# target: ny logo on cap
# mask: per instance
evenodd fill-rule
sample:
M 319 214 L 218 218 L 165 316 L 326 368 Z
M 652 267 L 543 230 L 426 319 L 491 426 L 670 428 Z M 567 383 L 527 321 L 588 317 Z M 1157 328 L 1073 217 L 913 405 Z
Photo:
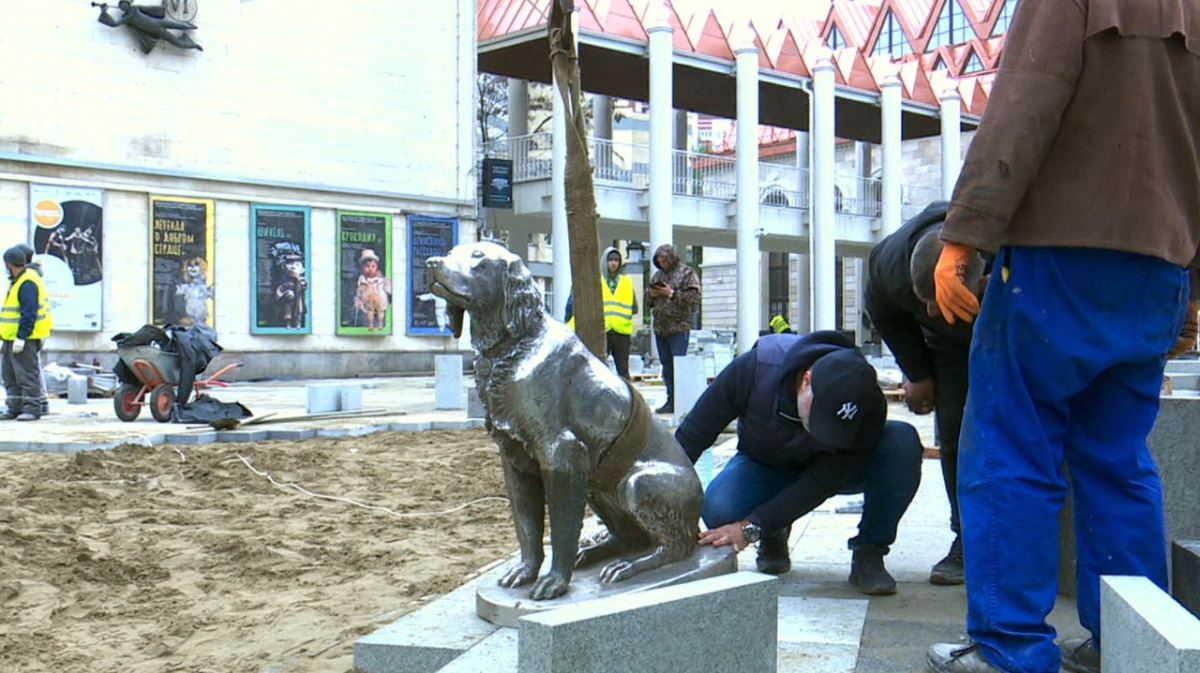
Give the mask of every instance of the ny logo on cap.
M 844 420 L 852 420 L 858 411 L 858 406 L 850 402 L 845 402 L 837 413 L 838 417 Z

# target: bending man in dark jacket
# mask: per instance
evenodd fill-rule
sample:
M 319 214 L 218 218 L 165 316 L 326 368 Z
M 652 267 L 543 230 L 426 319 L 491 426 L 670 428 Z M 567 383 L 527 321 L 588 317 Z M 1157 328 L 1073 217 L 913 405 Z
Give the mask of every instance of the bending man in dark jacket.
M 791 524 L 835 494 L 864 493 L 864 508 L 858 535 L 848 542 L 854 557 L 849 581 L 868 595 L 894 594 L 897 586 L 882 562 L 896 536 L 897 525 L 919 487 L 922 446 L 915 428 L 905 423 L 886 420 L 886 404 L 872 368 L 850 341 L 836 332 L 824 331 L 806 335 L 780 334 L 761 337 L 749 352 L 738 357 L 716 377 L 676 432 L 676 437 L 694 463 L 733 419 L 738 419 L 738 452 L 707 487 L 701 514 L 708 529 L 700 534 L 700 543 L 741 548 L 759 540 L 758 568 L 775 575 L 790 570 L 788 539 Z
M 951 529 L 956 535 L 949 552 L 931 571 L 930 583 L 941 585 L 962 585 L 964 572 L 957 489 L 958 444 L 968 386 L 968 360 L 972 325 L 960 321 L 954 324 L 945 322 L 936 304 L 933 273 L 943 246 L 938 237 L 949 203 L 938 200 L 872 249 L 869 260 L 869 279 L 865 292 L 865 307 L 873 323 L 891 351 L 904 375 L 905 404 L 916 414 L 923 415 L 935 410 L 943 478 L 951 510 Z M 983 260 L 977 254 L 969 271 L 971 287 L 982 289 Z

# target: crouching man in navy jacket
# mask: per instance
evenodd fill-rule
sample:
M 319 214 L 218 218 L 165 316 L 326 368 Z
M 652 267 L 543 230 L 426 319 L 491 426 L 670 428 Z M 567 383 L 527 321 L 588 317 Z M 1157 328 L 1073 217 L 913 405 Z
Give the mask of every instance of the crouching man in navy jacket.
M 677 430 L 676 437 L 694 463 L 732 420 L 737 419 L 738 451 L 707 487 L 701 515 L 708 529 L 700 533 L 700 543 L 740 549 L 759 541 L 758 570 L 779 575 L 791 569 L 788 541 L 791 524 L 835 494 L 864 494 L 864 506 L 857 536 L 848 541 L 854 556 L 849 581 L 867 595 L 895 594 L 896 584 L 882 562 L 896 536 L 897 526 L 919 487 L 923 447 L 915 429 L 907 423 L 886 420 L 886 404 L 874 370 L 850 340 L 836 332 L 824 331 L 805 335 L 777 334 L 761 337 L 750 351 L 738 357 L 716 377 Z

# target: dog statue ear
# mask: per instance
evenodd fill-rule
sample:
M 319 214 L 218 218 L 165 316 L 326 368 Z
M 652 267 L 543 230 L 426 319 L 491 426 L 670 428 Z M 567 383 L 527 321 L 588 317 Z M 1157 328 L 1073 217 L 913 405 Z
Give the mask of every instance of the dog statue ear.
M 455 338 L 460 338 L 463 331 L 465 310 L 461 307 L 451 305 L 447 305 L 446 312 L 449 319 L 451 329 Z

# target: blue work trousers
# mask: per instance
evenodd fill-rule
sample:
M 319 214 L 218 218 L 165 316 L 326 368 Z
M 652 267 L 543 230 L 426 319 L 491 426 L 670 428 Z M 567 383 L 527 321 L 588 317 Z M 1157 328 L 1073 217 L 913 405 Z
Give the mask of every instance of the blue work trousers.
M 1068 491 L 1064 459 L 1071 477 L 1075 522 L 1077 607 L 1081 624 L 1100 640 L 1098 577 L 1103 574 L 1144 576 L 1166 589 L 1166 546 L 1161 483 L 1146 442 L 1157 415 L 1165 358 L 1182 325 L 1189 288 L 1185 269 L 1152 257 L 1109 250 L 1074 248 L 1003 248 L 997 258 L 974 331 L 970 360 L 970 383 L 960 445 L 958 491 L 964 546 L 969 633 L 991 664 L 1009 673 L 1057 673 L 1061 663 L 1054 630 L 1045 620 L 1056 600 L 1058 569 L 1059 513 Z
M 910 424 L 897 421 L 887 421 L 881 438 L 869 461 L 845 484 L 836 491 L 840 494 L 864 494 L 863 514 L 859 524 L 859 534 L 849 541 L 849 549 L 867 548 L 885 554 L 895 540 L 898 523 L 917 492 L 920 483 L 923 448 L 917 432 Z M 796 470 L 782 470 L 766 466 L 739 452 L 735 454 L 710 483 L 704 494 L 702 517 L 707 527 L 712 528 L 744 519 L 756 508 L 799 479 L 803 472 Z

